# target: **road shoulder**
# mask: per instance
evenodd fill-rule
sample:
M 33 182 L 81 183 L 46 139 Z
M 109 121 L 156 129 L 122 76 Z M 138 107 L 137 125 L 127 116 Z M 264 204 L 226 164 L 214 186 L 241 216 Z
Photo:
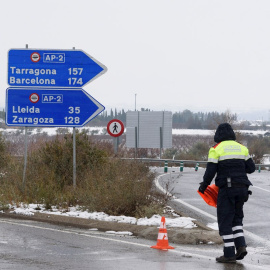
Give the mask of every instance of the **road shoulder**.
M 154 226 L 147 226 L 128 224 L 124 223 L 103 221 L 97 220 L 63 216 L 46 214 L 42 213 L 34 213 L 34 215 L 28 216 L 12 213 L 7 211 L 0 214 L 0 218 L 9 218 L 27 220 L 33 220 L 39 222 L 44 222 L 62 226 L 66 226 L 87 229 L 91 229 L 95 228 L 99 230 L 104 232 L 109 231 L 127 231 L 132 232 L 134 236 L 156 241 L 158 236 L 159 228 Z M 210 229 L 202 224 L 195 221 L 197 228 L 188 229 L 182 228 L 167 228 L 168 236 L 170 243 L 182 244 L 190 244 L 194 245 L 201 244 L 222 244 L 222 240 L 219 235 L 217 231 Z

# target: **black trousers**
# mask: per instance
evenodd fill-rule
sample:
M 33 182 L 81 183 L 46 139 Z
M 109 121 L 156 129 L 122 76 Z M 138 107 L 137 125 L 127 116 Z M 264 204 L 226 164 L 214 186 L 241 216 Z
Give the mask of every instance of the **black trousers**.
M 227 187 L 219 189 L 217 204 L 217 216 L 218 220 L 219 232 L 220 236 L 222 236 L 224 243 L 224 257 L 231 257 L 235 256 L 235 248 L 238 248 L 242 246 L 246 246 L 246 244 L 243 232 L 243 220 L 244 216 L 243 209 L 244 202 L 248 195 L 248 187 Z

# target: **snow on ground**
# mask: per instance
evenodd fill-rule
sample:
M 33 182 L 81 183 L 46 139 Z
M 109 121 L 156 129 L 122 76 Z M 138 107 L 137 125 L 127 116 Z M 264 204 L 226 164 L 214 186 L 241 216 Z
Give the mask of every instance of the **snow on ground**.
M 206 135 L 214 136 L 215 130 L 211 130 L 195 129 L 172 129 L 172 134 L 175 135 L 191 135 L 208 136 Z M 262 130 L 240 130 L 239 132 L 243 134 L 258 135 L 263 135 L 268 131 Z
M 172 129 L 172 134 L 175 135 L 199 135 L 203 136 L 212 135 L 214 134 L 214 131 L 212 130 L 195 129 Z
M 133 217 L 121 216 L 110 216 L 102 212 L 93 212 L 83 211 L 78 207 L 71 207 L 66 211 L 61 211 L 54 206 L 50 212 L 40 205 L 35 204 L 31 204 L 27 205 L 21 204 L 19 207 L 10 205 L 10 209 L 12 209 L 11 213 L 19 214 L 21 215 L 32 216 L 36 212 L 53 215 L 65 216 L 77 218 L 94 219 L 94 220 L 107 221 L 122 223 L 132 224 L 136 225 L 153 226 L 159 226 L 161 221 L 161 215 L 154 215 L 150 218 L 143 218 L 137 219 Z M 172 218 L 166 218 L 166 226 L 169 227 L 187 228 L 188 229 L 197 227 L 197 225 L 193 223 L 194 219 L 187 217 L 181 217 L 174 213 Z
M 206 136 L 208 135 L 213 136 L 214 134 L 214 130 L 192 129 L 172 129 L 172 134 L 175 135 L 193 135 Z M 50 136 L 57 134 L 57 129 L 58 131 L 59 127 L 52 127 L 48 128 L 31 128 L 30 131 L 31 129 L 33 135 L 38 134 L 46 133 Z M 76 128 L 80 130 L 83 130 L 88 131 L 90 135 L 92 131 L 97 135 L 102 135 L 107 128 L 105 127 L 84 127 L 82 128 Z M 263 130 L 241 130 L 240 132 L 244 134 L 260 135 L 264 135 L 267 131 Z M 0 128 L 0 132 L 2 132 L 5 134 L 10 134 L 15 133 L 21 130 L 17 129 L 13 128 L 8 128 L 6 129 Z M 73 133 L 72 128 L 70 128 L 63 127 L 59 129 L 67 129 L 69 133 Z M 20 132 L 24 133 L 24 129 L 23 127 Z
M 64 130 L 62 129 L 68 130 L 69 134 L 73 132 L 73 128 L 64 127 L 58 128 L 60 127 L 52 127 L 44 128 L 38 127 L 40 128 L 29 128 L 29 131 L 30 129 L 32 135 L 40 134 L 45 133 L 49 136 L 55 135 L 57 134 L 57 130 Z M 97 136 L 98 135 L 104 134 L 103 133 L 104 128 L 106 129 L 106 127 L 82 127 L 84 128 L 76 128 L 80 130 L 80 131 L 84 130 L 89 132 L 90 135 L 93 131 L 97 132 Z M 3 132 L 3 134 L 11 134 L 21 132 L 23 135 L 24 133 L 24 127 L 20 128 L 22 129 L 8 128 L 6 129 L 0 128 L 0 132 Z
M 208 223 L 207 226 L 208 227 L 214 230 L 219 230 L 218 227 L 218 223 L 216 222 L 212 223 Z

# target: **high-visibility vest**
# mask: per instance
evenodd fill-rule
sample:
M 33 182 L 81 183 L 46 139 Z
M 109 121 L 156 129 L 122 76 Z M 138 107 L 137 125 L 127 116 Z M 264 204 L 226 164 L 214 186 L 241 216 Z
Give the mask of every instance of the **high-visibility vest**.
M 244 146 L 237 142 L 232 140 L 228 140 L 230 141 L 223 141 L 215 146 L 210 148 L 208 158 L 208 162 L 216 163 L 229 159 L 237 159 L 248 160 L 250 157 L 248 149 Z

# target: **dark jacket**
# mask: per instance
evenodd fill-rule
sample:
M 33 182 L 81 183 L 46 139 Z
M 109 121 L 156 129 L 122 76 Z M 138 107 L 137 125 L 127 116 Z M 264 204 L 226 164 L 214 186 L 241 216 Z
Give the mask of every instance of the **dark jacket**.
M 225 123 L 218 126 L 215 134 L 214 139 L 218 144 L 211 148 L 209 152 L 209 157 L 206 170 L 203 178 L 205 183 L 209 185 L 216 174 L 215 184 L 221 188 L 227 186 L 227 178 L 230 177 L 232 182 L 249 186 L 252 185 L 247 176 L 247 174 L 253 173 L 255 170 L 255 165 L 253 161 L 248 154 L 243 155 L 239 155 L 239 152 L 235 152 L 235 156 L 233 151 L 239 151 L 240 148 L 246 152 L 244 153 L 248 153 L 247 148 L 240 144 L 235 141 L 236 137 L 234 131 L 228 123 Z M 210 153 L 214 153 L 215 149 L 220 149 L 219 151 L 224 155 L 220 158 L 217 153 L 215 158 L 211 158 Z M 222 152 L 224 147 L 225 151 L 232 151 L 227 155 Z

